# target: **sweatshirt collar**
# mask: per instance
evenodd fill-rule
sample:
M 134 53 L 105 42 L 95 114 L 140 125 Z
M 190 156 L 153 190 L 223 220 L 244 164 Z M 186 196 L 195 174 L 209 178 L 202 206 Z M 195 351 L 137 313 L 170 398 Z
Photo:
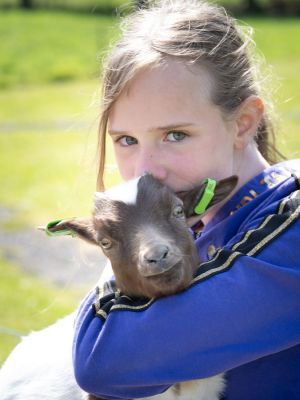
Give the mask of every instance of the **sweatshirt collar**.
M 250 180 L 235 193 L 222 207 L 203 229 L 206 230 L 220 221 L 232 214 L 263 193 L 273 188 L 291 176 L 295 172 L 300 170 L 300 160 L 290 160 L 273 165 L 267 168 L 259 174 Z

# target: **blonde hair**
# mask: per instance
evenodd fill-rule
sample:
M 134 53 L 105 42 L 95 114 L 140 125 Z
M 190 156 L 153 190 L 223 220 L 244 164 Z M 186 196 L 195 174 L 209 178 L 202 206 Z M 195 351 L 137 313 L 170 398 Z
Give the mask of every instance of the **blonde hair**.
M 139 10 L 125 18 L 122 25 L 122 35 L 107 59 L 104 71 L 102 93 L 102 105 L 99 129 L 99 169 L 97 185 L 101 191 L 104 187 L 103 178 L 105 163 L 105 142 L 108 118 L 111 109 L 118 97 L 142 69 L 155 65 L 160 65 L 171 58 L 181 60 L 185 63 L 205 66 L 215 81 L 211 100 L 222 109 L 225 115 L 231 115 L 243 101 L 251 95 L 260 95 L 260 90 L 254 66 L 250 61 L 249 46 L 252 42 L 251 34 L 245 35 L 232 17 L 227 14 L 224 8 L 201 1 L 191 0 L 162 0 L 150 2 L 149 8 Z M 275 146 L 275 137 L 273 127 L 266 111 L 260 123 L 256 137 L 257 146 L 262 155 L 271 163 L 276 162 L 278 153 Z

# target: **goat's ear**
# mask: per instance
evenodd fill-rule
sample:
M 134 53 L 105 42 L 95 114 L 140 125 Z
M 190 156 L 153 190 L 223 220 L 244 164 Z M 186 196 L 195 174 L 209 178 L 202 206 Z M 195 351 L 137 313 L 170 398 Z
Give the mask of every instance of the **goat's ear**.
M 215 193 L 208 207 L 212 207 L 212 206 L 221 202 L 227 198 L 233 191 L 236 187 L 238 182 L 238 176 L 234 175 L 229 177 L 222 180 L 218 181 L 217 182 L 215 190 Z
M 195 208 L 199 202 L 203 195 L 206 187 L 206 183 L 202 183 L 201 185 L 192 189 L 188 191 L 180 192 L 179 195 L 184 204 L 185 214 L 187 218 L 197 215 Z M 214 190 L 214 194 L 206 209 L 210 208 L 214 205 L 219 203 L 225 199 L 233 191 L 237 184 L 238 180 L 237 176 L 234 175 L 229 177 L 222 180 L 216 182 L 216 185 Z
M 86 241 L 93 244 L 97 244 L 96 237 L 96 233 L 94 228 L 93 223 L 91 218 L 71 218 L 73 219 L 68 219 L 48 224 L 46 231 L 50 236 L 69 234 L 73 236 L 77 236 Z

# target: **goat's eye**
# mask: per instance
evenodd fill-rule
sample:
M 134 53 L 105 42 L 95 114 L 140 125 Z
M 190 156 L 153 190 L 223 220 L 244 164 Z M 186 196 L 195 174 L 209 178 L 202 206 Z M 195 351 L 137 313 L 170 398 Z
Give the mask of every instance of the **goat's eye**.
M 104 238 L 100 240 L 100 244 L 103 249 L 109 249 L 112 245 L 112 241 L 110 239 Z
M 182 205 L 177 205 L 173 210 L 173 215 L 176 217 L 181 218 L 179 217 L 184 217 L 184 210 Z

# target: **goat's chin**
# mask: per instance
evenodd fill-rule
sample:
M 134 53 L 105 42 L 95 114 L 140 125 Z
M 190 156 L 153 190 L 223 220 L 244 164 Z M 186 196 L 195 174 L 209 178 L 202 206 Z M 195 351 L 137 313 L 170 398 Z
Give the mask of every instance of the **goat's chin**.
M 180 261 L 167 271 L 163 273 L 146 277 L 141 278 L 144 296 L 150 298 L 154 298 L 166 296 L 174 294 L 179 292 L 187 288 L 190 284 L 193 278 L 193 267 L 189 268 L 183 261 Z

